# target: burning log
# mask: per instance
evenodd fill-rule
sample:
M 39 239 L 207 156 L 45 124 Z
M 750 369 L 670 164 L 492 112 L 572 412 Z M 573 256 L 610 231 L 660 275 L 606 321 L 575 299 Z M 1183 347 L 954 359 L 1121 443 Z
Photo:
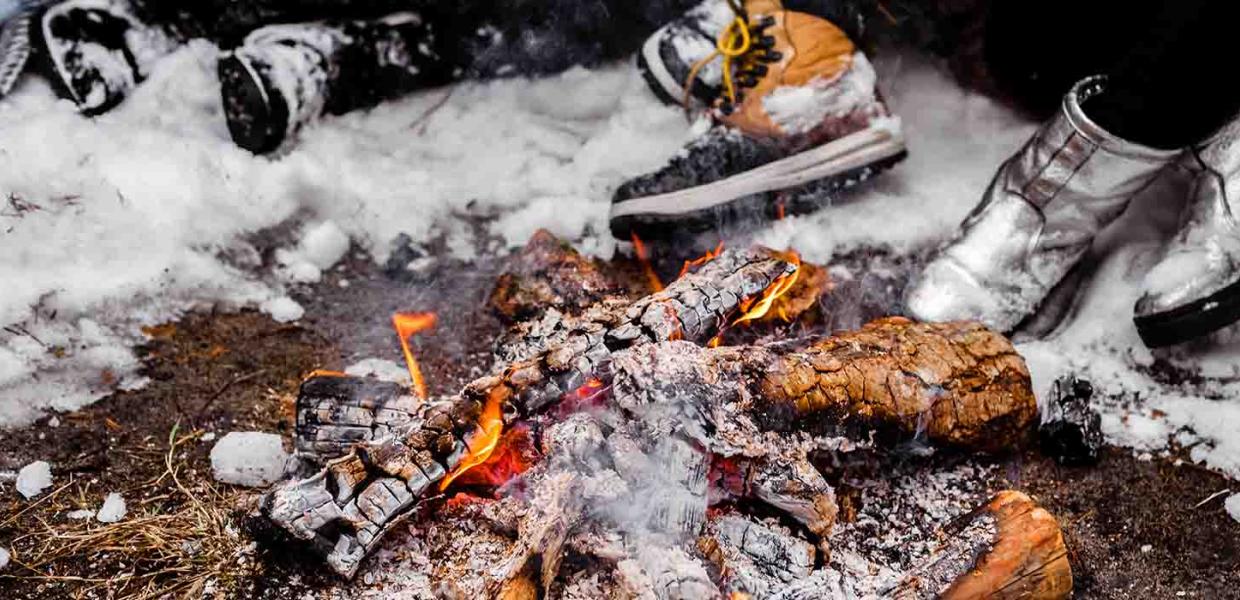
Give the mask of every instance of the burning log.
M 302 384 L 297 398 L 295 422 L 295 446 L 298 452 L 312 458 L 324 458 L 337 457 L 348 452 L 355 443 L 385 436 L 411 422 L 420 403 L 406 388 L 394 383 L 335 374 L 319 374 L 306 379 Z
M 791 583 L 809 577 L 814 567 L 817 552 L 811 544 L 792 535 L 783 528 L 756 522 L 736 514 L 727 514 L 712 521 L 706 534 L 699 538 L 696 548 L 719 570 L 723 591 L 733 597 L 744 594 L 754 597 L 765 597 Z
M 613 359 L 614 395 L 629 411 L 643 411 L 646 405 L 688 404 L 740 452 L 764 431 L 800 432 L 865 439 L 874 431 L 893 442 L 922 436 L 931 443 L 977 450 L 998 450 L 1014 446 L 1028 436 L 1039 414 L 1026 365 L 1007 339 L 977 323 L 914 323 L 901 317 L 877 320 L 856 331 L 829 337 L 803 350 L 791 351 L 781 346 L 703 348 L 687 344 L 652 344 L 619 354 Z
M 1038 506 L 1025 494 L 1011 490 L 1000 492 L 985 505 L 958 520 L 946 533 L 947 537 L 941 548 L 907 575 L 892 596 L 900 600 L 915 600 L 937 598 L 945 600 L 963 600 L 989 598 L 1012 600 L 1057 600 L 1069 597 L 1073 586 L 1071 570 L 1062 533 L 1054 517 Z

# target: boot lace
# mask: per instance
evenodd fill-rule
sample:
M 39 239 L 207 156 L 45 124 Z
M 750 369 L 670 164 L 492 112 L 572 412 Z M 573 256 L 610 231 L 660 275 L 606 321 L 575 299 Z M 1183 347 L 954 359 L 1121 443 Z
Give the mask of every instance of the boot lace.
M 741 0 L 726 0 L 734 15 L 733 19 L 716 40 L 716 48 L 712 53 L 695 62 L 688 73 L 684 87 L 685 93 L 682 102 L 687 111 L 690 107 L 690 96 L 693 84 L 698 79 L 701 69 L 716 59 L 722 57 L 721 69 L 723 89 L 722 102 L 719 107 L 726 115 L 743 99 L 743 90 L 756 85 L 759 78 L 767 73 L 766 63 L 776 62 L 782 58 L 782 54 L 773 49 L 775 42 L 773 37 L 764 35 L 764 31 L 775 24 L 775 19 L 769 15 L 756 22 L 752 22 L 745 8 L 740 4 Z

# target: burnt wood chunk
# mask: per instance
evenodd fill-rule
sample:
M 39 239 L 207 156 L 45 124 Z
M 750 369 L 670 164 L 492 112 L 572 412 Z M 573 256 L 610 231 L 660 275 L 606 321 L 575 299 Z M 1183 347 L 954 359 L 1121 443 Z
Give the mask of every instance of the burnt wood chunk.
M 603 274 L 595 260 L 581 255 L 566 241 L 557 238 L 545 229 L 540 229 L 531 238 L 525 247 L 514 256 L 508 267 L 499 277 L 487 303 L 497 314 L 509 322 L 531 320 L 551 308 L 566 314 L 576 314 L 608 297 L 621 295 L 623 289 Z
M 917 600 L 939 598 L 946 600 L 1057 600 L 1070 597 L 1073 586 L 1072 574 L 1061 529 L 1054 517 L 1021 492 L 1008 490 L 999 493 L 983 506 L 953 523 L 946 532 L 946 540 L 929 558 L 906 575 L 892 596 L 900 600 Z
M 411 422 L 419 402 L 406 388 L 398 384 L 374 379 L 330 374 L 316 374 L 303 381 L 296 402 L 295 429 L 295 448 L 304 455 L 320 459 L 336 457 L 348 452 L 355 443 L 383 436 Z

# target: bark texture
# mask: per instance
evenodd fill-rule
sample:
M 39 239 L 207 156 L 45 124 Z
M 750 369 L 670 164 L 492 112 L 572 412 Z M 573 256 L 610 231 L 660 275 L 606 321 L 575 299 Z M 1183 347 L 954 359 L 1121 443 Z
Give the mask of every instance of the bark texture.
M 945 543 L 929 559 L 906 576 L 893 596 L 900 600 L 916 600 L 938 598 L 945 600 L 1057 600 L 1070 597 L 1074 584 L 1061 529 L 1053 516 L 1021 492 L 1008 490 L 999 493 L 985 505 L 961 519 L 948 531 Z

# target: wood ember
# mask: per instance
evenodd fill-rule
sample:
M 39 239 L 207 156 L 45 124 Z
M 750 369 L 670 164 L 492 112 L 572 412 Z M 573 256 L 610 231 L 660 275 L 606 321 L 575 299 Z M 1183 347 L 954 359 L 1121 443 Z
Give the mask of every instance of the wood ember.
M 565 314 L 576 314 L 608 297 L 614 297 L 622 294 L 622 288 L 603 274 L 596 261 L 583 256 L 568 242 L 558 239 L 544 228 L 534 234 L 524 248 L 513 259 L 508 269 L 500 275 L 488 300 L 488 305 L 498 314 L 509 322 L 532 320 L 551 308 Z
M 419 402 L 406 388 L 397 384 L 368 378 L 328 375 L 316 375 L 303 382 L 296 401 L 295 430 L 295 447 L 300 454 L 316 458 L 331 458 L 347 453 L 354 443 L 385 436 L 412 421 Z
M 722 591 L 729 595 L 746 594 L 752 597 L 766 597 L 790 584 L 811 576 L 817 555 L 814 546 L 782 527 L 758 522 L 737 514 L 725 514 L 711 521 L 706 532 L 697 542 L 697 548 L 719 571 Z
M 1062 533 L 1054 517 L 1022 493 L 1009 490 L 999 493 L 985 505 L 961 519 L 946 532 L 947 538 L 939 550 L 905 577 L 893 596 L 901 600 L 937 599 L 952 600 L 991 598 L 1010 600 L 1050 600 L 1069 597 L 1072 590 L 1072 576 Z

